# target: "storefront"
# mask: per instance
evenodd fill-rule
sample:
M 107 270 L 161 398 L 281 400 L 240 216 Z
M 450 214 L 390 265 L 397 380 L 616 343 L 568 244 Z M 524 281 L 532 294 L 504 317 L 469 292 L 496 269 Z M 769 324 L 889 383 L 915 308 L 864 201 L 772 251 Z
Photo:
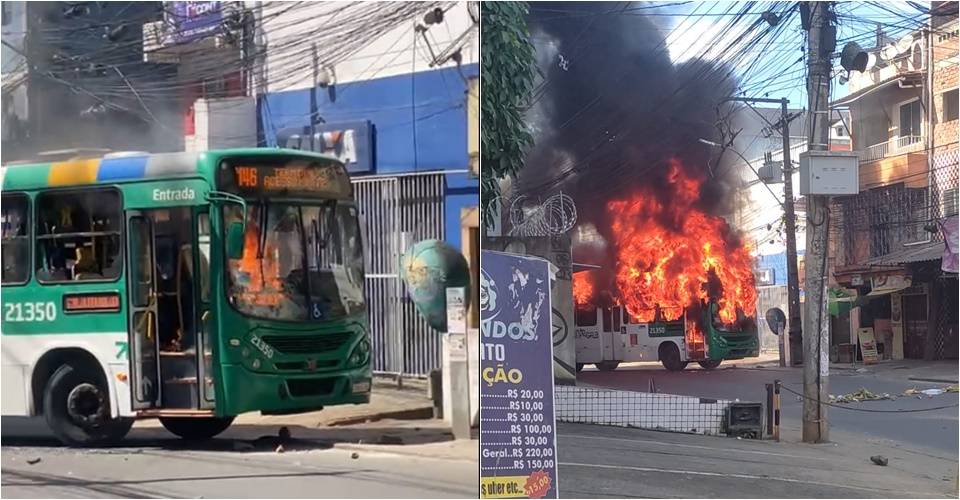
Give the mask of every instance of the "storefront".
M 865 265 L 838 270 L 835 274 L 836 281 L 852 296 L 851 307 L 844 320 L 842 312 L 834 319 L 835 325 L 846 322 L 850 346 L 845 346 L 840 331 L 834 329 L 835 345 L 838 352 L 850 349 L 858 362 L 862 359 L 862 340 L 859 333 L 867 327 L 875 340 L 880 360 L 916 359 L 923 360 L 957 359 L 958 346 L 957 335 L 957 275 L 943 270 L 944 242 L 933 241 L 867 261 Z

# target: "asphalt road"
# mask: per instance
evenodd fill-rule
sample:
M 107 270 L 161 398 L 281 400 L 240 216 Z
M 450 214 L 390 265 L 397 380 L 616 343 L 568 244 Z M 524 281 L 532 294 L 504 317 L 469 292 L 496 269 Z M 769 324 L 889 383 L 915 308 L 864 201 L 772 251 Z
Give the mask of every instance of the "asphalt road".
M 189 447 L 176 438 L 139 437 L 135 429 L 122 447 L 103 449 L 68 449 L 45 440 L 11 438 L 5 434 L 1 460 L 0 484 L 4 498 L 104 498 L 108 497 L 237 498 L 476 498 L 478 494 L 478 468 L 475 462 L 334 448 L 313 443 L 293 443 L 284 454 L 275 452 L 273 444 L 243 443 L 228 439 L 215 439 L 206 444 Z
M 578 382 L 602 387 L 647 392 L 649 380 L 654 379 L 658 392 L 709 398 L 761 402 L 765 400 L 765 384 L 780 378 L 785 387 L 802 393 L 802 374 L 799 368 L 751 368 L 722 366 L 714 371 L 705 371 L 693 365 L 682 372 L 669 372 L 654 364 L 642 363 L 622 367 L 613 372 L 599 372 L 588 368 L 578 375 Z M 881 440 L 929 452 L 935 455 L 956 460 L 958 452 L 958 407 L 919 412 L 875 413 L 829 407 L 828 414 L 832 433 L 848 436 L 862 436 L 866 439 Z M 946 384 L 909 381 L 882 373 L 861 374 L 849 369 L 829 376 L 829 394 L 845 394 L 864 388 L 876 393 L 900 394 L 910 388 L 940 388 Z M 910 410 L 958 404 L 958 393 L 948 393 L 924 399 L 901 397 L 891 401 L 873 401 L 849 404 L 845 406 L 873 410 Z M 799 440 L 802 409 L 802 402 L 795 396 L 785 392 L 782 396 L 782 427 L 786 437 L 793 435 Z
M 559 491 L 561 498 L 936 498 L 957 498 L 956 462 L 899 452 L 887 453 L 891 464 L 882 468 L 871 464 L 867 457 L 876 452 L 877 445 L 849 446 L 809 445 L 648 431 L 636 429 L 579 424 L 558 424 Z

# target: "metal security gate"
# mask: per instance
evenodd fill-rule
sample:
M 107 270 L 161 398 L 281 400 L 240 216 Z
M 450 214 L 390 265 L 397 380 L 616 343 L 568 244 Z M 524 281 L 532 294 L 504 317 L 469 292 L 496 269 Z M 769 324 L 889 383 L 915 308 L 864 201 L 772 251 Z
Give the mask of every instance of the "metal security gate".
M 422 319 L 410 299 L 399 273 L 399 256 L 412 244 L 427 239 L 443 240 L 445 235 L 445 205 L 444 200 L 445 178 L 443 173 L 353 178 L 355 194 L 363 227 L 366 267 L 365 287 L 370 318 L 370 333 L 373 346 L 373 370 L 378 373 L 399 374 L 423 376 L 440 366 L 440 335 Z

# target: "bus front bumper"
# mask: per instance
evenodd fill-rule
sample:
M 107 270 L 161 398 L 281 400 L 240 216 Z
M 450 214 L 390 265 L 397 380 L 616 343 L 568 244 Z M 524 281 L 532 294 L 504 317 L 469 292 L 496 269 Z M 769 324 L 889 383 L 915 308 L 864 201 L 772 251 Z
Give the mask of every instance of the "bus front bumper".
M 372 374 L 369 366 L 326 373 L 284 374 L 253 373 L 241 365 L 226 365 L 222 367 L 223 380 L 226 394 L 217 394 L 217 414 L 225 416 L 236 415 L 251 411 L 260 411 L 264 413 L 296 413 L 320 410 L 324 407 L 345 404 L 369 404 L 372 385 Z

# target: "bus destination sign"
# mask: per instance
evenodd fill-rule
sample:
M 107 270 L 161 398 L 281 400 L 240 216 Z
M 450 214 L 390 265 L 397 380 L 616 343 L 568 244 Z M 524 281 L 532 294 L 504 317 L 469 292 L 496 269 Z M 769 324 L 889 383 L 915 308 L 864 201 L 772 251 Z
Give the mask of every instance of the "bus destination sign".
M 238 163 L 231 166 L 232 178 L 226 179 L 228 184 L 233 184 L 236 190 L 244 194 L 277 194 L 313 196 L 336 198 L 346 198 L 350 196 L 351 188 L 349 176 L 341 165 L 335 164 L 322 165 L 317 163 L 306 164 L 297 162 L 296 163 L 261 165 L 246 163 Z
M 66 294 L 63 298 L 64 303 L 63 307 L 66 312 L 114 312 L 120 310 L 120 297 L 118 293 L 114 292 L 100 293 Z
M 481 261 L 480 298 L 481 320 L 481 498 L 558 498 L 556 445 L 555 433 L 553 352 L 550 264 L 544 259 L 483 250 Z

